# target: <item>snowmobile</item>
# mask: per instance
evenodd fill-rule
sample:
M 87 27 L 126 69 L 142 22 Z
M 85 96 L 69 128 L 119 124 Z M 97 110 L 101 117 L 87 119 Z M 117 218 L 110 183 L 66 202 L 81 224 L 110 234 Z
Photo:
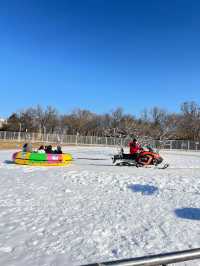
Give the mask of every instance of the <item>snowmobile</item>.
M 163 161 L 163 159 L 160 154 L 149 146 L 144 148 L 138 153 L 134 154 L 125 154 L 123 148 L 121 148 L 120 152 L 112 157 L 113 163 L 114 165 L 121 166 L 130 166 L 143 167 L 156 166 L 160 165 Z M 164 169 L 168 167 L 170 165 L 166 163 L 161 167 L 159 168 Z

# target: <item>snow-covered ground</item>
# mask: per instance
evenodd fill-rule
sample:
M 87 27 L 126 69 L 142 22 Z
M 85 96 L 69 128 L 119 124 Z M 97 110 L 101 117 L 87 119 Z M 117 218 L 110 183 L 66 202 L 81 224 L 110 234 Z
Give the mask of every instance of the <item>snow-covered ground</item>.
M 170 163 L 170 167 L 166 169 L 150 169 L 112 166 L 111 155 L 116 152 L 116 148 L 90 147 L 69 147 L 66 151 L 72 153 L 75 160 L 69 167 L 38 167 L 22 166 L 11 164 L 7 160 L 11 159 L 12 151 L 0 151 L 0 265 L 7 266 L 31 266 L 80 265 L 88 263 L 120 259 L 200 247 L 200 153 L 196 152 L 190 153 L 173 152 L 167 151 L 161 153 L 166 160 Z M 200 265 L 200 261 L 194 261 L 177 265 Z

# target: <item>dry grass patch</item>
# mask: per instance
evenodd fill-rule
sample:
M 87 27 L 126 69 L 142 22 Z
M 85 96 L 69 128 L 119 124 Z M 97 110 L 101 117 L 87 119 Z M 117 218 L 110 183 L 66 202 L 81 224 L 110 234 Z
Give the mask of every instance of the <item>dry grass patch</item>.
M 11 141 L 7 142 L 3 141 L 0 141 L 0 150 L 5 149 L 22 149 L 22 147 L 25 142 L 19 142 Z M 34 142 L 36 143 L 31 143 L 34 150 L 35 149 L 39 148 L 39 146 L 44 145 L 53 145 L 51 146 L 55 147 L 59 144 L 57 143 L 50 143 Z M 62 147 L 67 146 L 75 146 L 73 145 L 62 145 Z

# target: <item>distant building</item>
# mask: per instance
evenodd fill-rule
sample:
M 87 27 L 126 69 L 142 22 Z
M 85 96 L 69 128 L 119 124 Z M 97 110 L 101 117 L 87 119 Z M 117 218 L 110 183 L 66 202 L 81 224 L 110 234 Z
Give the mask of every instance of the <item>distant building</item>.
M 0 118 L 0 129 L 2 127 L 5 122 L 6 124 L 6 119 Z

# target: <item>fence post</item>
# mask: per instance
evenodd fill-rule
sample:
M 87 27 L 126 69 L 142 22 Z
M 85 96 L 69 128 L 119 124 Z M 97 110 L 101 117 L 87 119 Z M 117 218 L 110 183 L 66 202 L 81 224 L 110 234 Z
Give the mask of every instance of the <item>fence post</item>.
M 33 131 L 32 136 L 32 142 L 35 142 L 35 133 Z
M 18 142 L 22 141 L 21 140 L 21 132 L 19 130 L 18 135 Z
M 4 142 L 6 139 L 6 131 L 4 131 Z
M 171 139 L 170 144 L 170 149 L 171 151 L 173 147 L 172 144 L 173 143 Z
M 198 150 L 198 146 L 199 142 L 195 142 L 196 148 L 196 152 Z

